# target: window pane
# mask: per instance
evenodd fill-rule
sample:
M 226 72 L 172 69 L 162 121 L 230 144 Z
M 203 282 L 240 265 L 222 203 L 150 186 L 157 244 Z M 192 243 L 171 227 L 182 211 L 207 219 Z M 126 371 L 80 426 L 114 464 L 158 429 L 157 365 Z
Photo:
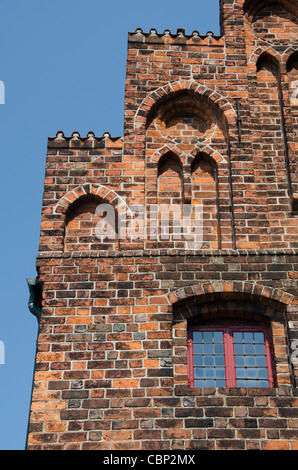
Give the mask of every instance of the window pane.
M 194 332 L 193 335 L 193 340 L 194 344 L 196 342 L 202 342 L 202 332 Z
M 251 344 L 246 343 L 244 347 L 245 354 L 254 354 L 254 346 L 255 345 Z
M 216 376 L 216 378 L 225 378 L 225 369 L 223 368 L 218 368 L 215 370 Z
M 264 334 L 261 332 L 250 332 L 247 331 L 243 332 L 233 332 L 234 350 L 234 356 L 236 371 L 236 382 L 238 387 L 268 387 L 268 375 L 265 351 L 265 343 Z
M 257 370 L 254 368 L 247 368 L 247 377 L 249 378 L 253 378 L 254 380 L 257 376 Z
M 224 348 L 223 344 L 218 343 L 214 345 L 214 350 L 215 354 L 223 354 L 224 352 Z
M 224 356 L 223 331 L 215 331 L 209 330 L 207 331 L 193 332 L 194 374 L 194 386 L 202 388 L 205 387 L 226 387 L 225 376 L 225 363 Z
M 223 332 L 217 331 L 215 331 L 214 334 L 214 340 L 215 344 L 217 342 L 222 343 L 223 341 Z
M 264 344 L 256 344 L 255 346 L 256 350 L 256 354 L 261 355 L 261 354 L 264 355 L 265 353 L 265 349 Z
M 246 356 L 245 360 L 246 366 L 255 366 L 256 364 L 256 357 L 254 356 Z
M 206 343 L 208 344 L 204 344 L 204 353 L 207 354 L 213 354 L 214 350 L 213 352 L 213 344 L 211 343 L 212 344 Z
M 194 356 L 194 366 L 202 366 L 203 364 L 203 356 L 195 355 Z
M 213 332 L 203 332 L 203 342 L 205 343 L 209 342 L 213 342 Z
M 251 332 L 244 332 L 243 335 L 244 339 L 244 343 L 252 343 L 253 341 L 253 333 Z
M 202 354 L 203 352 L 203 345 L 201 344 L 193 344 L 193 350 L 194 354 Z
M 245 360 L 243 356 L 238 356 L 240 355 L 236 356 L 235 357 L 235 363 L 236 367 L 239 366 L 245 366 Z
M 201 367 L 195 367 L 194 370 L 194 374 L 195 378 L 203 378 L 204 376 L 204 369 Z
M 215 365 L 218 366 L 224 366 L 225 364 L 224 360 L 224 356 L 222 355 L 217 355 L 219 356 L 215 356 Z
M 241 332 L 234 332 L 234 342 L 237 343 L 243 343 L 243 333 Z
M 206 356 L 204 359 L 204 365 L 207 366 L 214 366 L 214 356 Z
M 254 332 L 254 342 L 257 343 L 263 343 L 264 341 L 264 336 L 262 332 Z
M 244 354 L 244 346 L 241 344 L 234 344 L 235 354 L 238 355 Z
M 236 368 L 236 378 L 242 378 L 246 377 L 246 369 L 244 368 Z
M 259 366 L 266 366 L 266 357 L 264 356 L 256 356 L 256 365 Z

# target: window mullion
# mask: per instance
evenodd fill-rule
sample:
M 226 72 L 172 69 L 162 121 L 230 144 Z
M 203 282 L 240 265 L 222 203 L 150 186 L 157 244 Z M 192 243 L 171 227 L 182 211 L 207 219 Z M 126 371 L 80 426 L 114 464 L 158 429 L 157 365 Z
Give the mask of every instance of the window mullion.
M 188 366 L 189 364 L 188 371 L 188 384 L 190 388 L 193 388 L 194 386 L 194 368 L 193 349 L 193 345 L 192 330 L 191 330 L 188 337 Z
M 226 386 L 229 387 L 236 387 L 236 376 L 235 369 L 234 348 L 233 343 L 232 332 L 229 328 L 225 328 L 224 331 L 224 343 L 225 355 L 226 377 Z

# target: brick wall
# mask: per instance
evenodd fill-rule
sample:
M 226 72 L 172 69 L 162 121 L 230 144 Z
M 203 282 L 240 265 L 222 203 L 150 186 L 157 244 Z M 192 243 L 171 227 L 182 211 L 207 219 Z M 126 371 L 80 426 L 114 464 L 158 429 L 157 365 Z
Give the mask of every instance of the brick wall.
M 297 101 L 293 93 L 293 82 L 297 79 L 297 11 L 293 2 L 281 1 L 274 8 L 266 2 L 221 1 L 222 36 L 192 34 L 135 30 L 129 34 L 123 137 L 96 136 L 91 132 L 83 138 L 76 131 L 69 138 L 59 131 L 55 137 L 49 138 L 37 270 L 43 294 L 27 449 L 167 450 L 224 449 L 297 450 L 297 394 L 298 368 L 293 361 L 294 341 L 298 338 L 297 255 L 297 180 L 295 146 L 297 142 Z M 191 388 L 188 383 L 187 330 L 194 321 L 220 325 L 226 321 L 266 325 L 270 328 L 275 388 Z M 159 224 L 151 233 L 132 237 L 133 229 L 143 229 L 146 221 L 130 208 L 158 208 L 163 204 L 202 206 L 203 233 L 201 246 L 195 248 L 176 238 L 173 225 L 169 238 L 163 239 Z M 115 216 L 115 224 L 108 227 L 114 239 L 99 239 L 97 230 L 104 217 L 102 205 Z

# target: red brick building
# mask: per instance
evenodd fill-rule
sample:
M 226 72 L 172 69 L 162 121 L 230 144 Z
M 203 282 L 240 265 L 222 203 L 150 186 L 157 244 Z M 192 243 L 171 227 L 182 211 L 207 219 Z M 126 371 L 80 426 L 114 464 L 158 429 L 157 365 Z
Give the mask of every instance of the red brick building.
M 42 300 L 27 449 L 167 450 L 224 449 L 297 450 L 298 320 L 298 265 L 296 253 L 298 242 L 298 182 L 297 159 L 298 101 L 298 1 L 221 0 L 221 36 L 193 34 L 187 36 L 182 28 L 177 33 L 137 30 L 128 36 L 128 48 L 123 137 L 96 136 L 91 132 L 82 138 L 76 131 L 69 137 L 60 132 L 48 142 L 39 252 L 37 258 L 38 277 L 31 289 L 30 309 L 39 316 Z M 192 232 L 200 234 L 195 244 L 174 230 L 182 206 L 191 209 L 190 222 Z M 168 232 L 161 219 L 160 207 L 175 207 Z M 105 226 L 109 236 L 102 238 L 98 235 L 109 212 L 113 217 Z

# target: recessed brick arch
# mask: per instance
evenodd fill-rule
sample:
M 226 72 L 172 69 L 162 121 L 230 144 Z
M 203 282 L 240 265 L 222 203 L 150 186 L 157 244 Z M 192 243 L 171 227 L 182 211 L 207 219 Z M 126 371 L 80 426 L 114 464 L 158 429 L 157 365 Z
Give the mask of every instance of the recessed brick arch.
M 128 210 L 124 200 L 114 191 L 108 187 L 101 185 L 97 185 L 87 184 L 82 186 L 77 187 L 65 194 L 54 207 L 53 212 L 57 214 L 62 214 L 66 215 L 71 205 L 82 197 L 91 196 L 97 197 L 105 202 L 110 204 L 116 209 L 118 213 L 123 210 Z
M 263 54 L 267 54 L 268 56 L 272 58 L 273 62 L 280 64 L 282 61 L 283 63 L 283 58 L 281 54 L 277 52 L 274 48 L 270 47 L 271 46 L 261 47 L 259 46 L 251 55 L 248 61 L 248 67 L 249 67 L 253 66 L 255 71 L 256 70 L 258 61 L 261 57 Z
M 149 160 L 149 161 L 158 165 L 159 161 L 167 154 L 174 154 L 177 156 L 183 166 L 184 162 L 185 164 L 185 158 L 182 151 L 179 147 L 173 146 L 165 146 L 161 149 L 160 149 L 153 154 Z
M 298 12 L 298 4 L 292 0 L 276 0 L 269 2 L 266 0 L 247 0 L 243 2 L 243 0 L 235 0 L 234 5 L 243 3 L 243 10 L 247 15 L 251 22 L 259 12 L 261 10 L 271 5 L 278 5 L 282 7 L 290 12 L 296 16 Z
M 177 81 L 160 87 L 151 92 L 142 102 L 139 107 L 135 116 L 134 123 L 134 128 L 144 127 L 146 126 L 148 115 L 155 107 L 158 108 L 159 103 L 163 103 L 166 99 L 173 97 L 179 93 L 189 91 L 210 102 L 210 104 L 221 112 L 225 119 L 226 123 L 234 122 L 236 118 L 236 112 L 231 103 L 223 96 L 214 90 L 190 80 L 191 81 Z
M 243 300 L 250 298 L 252 301 L 264 303 L 278 303 L 288 308 L 292 303 L 295 297 L 291 294 L 279 289 L 243 281 L 215 281 L 213 282 L 204 282 L 199 284 L 178 289 L 170 293 L 167 297 L 168 302 L 171 306 L 176 303 L 187 299 L 196 298 L 196 302 L 203 302 L 207 300 L 212 300 L 220 296 L 226 296 L 226 298 L 243 298 Z
M 209 147 L 204 147 L 204 149 L 194 149 L 188 157 L 187 160 L 188 165 L 191 166 L 192 163 L 196 158 L 199 154 L 204 154 L 208 157 L 217 165 L 221 163 L 226 163 L 226 161 L 222 155 L 217 151 L 215 151 Z

